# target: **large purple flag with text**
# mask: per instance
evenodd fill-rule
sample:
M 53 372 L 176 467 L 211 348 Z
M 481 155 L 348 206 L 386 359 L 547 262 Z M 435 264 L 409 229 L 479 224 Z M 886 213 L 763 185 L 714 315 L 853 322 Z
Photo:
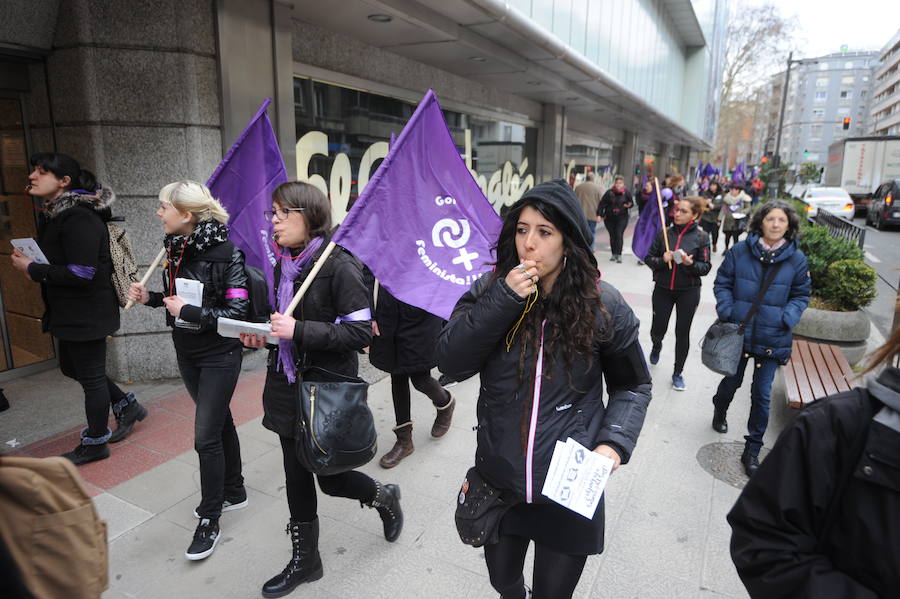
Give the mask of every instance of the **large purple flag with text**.
M 271 99 L 266 99 L 208 180 L 207 185 L 229 214 L 230 240 L 244 252 L 247 264 L 261 269 L 269 282 L 270 295 L 273 285 L 274 255 L 271 244 L 271 223 L 266 221 L 263 212 L 271 208 L 271 194 L 276 187 L 287 180 L 285 168 L 275 134 L 266 112 Z M 269 304 L 274 305 L 271 295 Z
M 463 161 L 447 127 L 436 96 L 429 90 L 372 178 L 341 224 L 332 240 L 354 254 L 369 268 L 388 291 L 402 301 L 448 319 L 457 300 L 475 280 L 490 270 L 493 259 L 491 248 L 499 235 L 501 220 L 489 203 Z

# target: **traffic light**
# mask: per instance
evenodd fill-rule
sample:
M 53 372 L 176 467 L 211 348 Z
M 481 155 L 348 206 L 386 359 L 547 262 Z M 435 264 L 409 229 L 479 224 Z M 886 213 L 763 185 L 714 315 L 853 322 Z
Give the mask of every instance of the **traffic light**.
M 761 159 L 761 163 L 764 164 L 768 163 L 769 160 L 768 156 L 762 156 Z
M 842 126 L 843 130 L 849 130 L 851 122 L 851 117 L 844 117 L 842 122 Z
M 805 149 L 803 153 L 804 157 L 808 157 L 809 153 L 807 149 Z

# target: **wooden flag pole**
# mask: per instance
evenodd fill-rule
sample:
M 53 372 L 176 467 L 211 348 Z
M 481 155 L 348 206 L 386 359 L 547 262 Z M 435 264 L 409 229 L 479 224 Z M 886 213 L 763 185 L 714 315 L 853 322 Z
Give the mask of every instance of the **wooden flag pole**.
M 332 252 L 336 245 L 332 240 L 328 244 L 299 289 L 284 313 L 286 315 L 291 315 L 294 311 L 310 285 Z
M 146 272 L 140 281 L 140 285 L 146 285 L 150 277 L 166 254 L 166 249 L 162 248 L 152 263 L 151 263 Z M 124 311 L 130 309 L 135 303 L 129 299 L 124 307 Z
M 664 211 L 661 198 L 658 178 L 654 175 L 654 184 L 662 227 L 662 233 L 667 253 L 671 251 L 670 248 L 667 235 Z M 672 263 L 668 262 L 669 269 L 672 269 Z

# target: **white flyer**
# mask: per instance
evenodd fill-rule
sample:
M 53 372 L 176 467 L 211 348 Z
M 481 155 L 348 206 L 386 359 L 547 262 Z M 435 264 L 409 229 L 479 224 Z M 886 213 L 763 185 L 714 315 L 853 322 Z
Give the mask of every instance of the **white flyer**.
M 221 337 L 239 338 L 241 333 L 254 334 L 268 337 L 271 336 L 271 323 L 257 323 L 221 317 L 217 319 L 217 332 Z
M 611 458 L 598 454 L 576 442 L 572 438 L 568 438 L 565 443 L 557 441 L 542 491 L 543 495 L 565 507 L 574 511 L 587 518 L 592 519 L 615 462 Z
M 185 301 L 186 304 L 194 306 L 202 306 L 203 291 L 204 285 L 199 281 L 183 278 L 175 278 L 175 290 L 178 297 Z M 198 326 L 194 323 L 190 323 L 179 318 L 176 318 L 176 325 L 191 327 Z
M 13 247 L 22 254 L 39 264 L 49 264 L 49 262 L 35 240 L 32 238 L 19 238 L 10 240 Z

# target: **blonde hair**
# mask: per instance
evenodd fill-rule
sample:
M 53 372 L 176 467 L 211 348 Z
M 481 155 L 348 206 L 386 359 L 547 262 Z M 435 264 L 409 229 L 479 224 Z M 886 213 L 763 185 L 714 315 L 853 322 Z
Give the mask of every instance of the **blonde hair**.
M 223 224 L 227 223 L 229 216 L 218 200 L 213 197 L 210 191 L 204 184 L 190 180 L 184 180 L 168 184 L 159 191 L 159 201 L 169 203 L 182 213 L 190 213 L 196 217 L 198 222 L 206 221 L 213 219 Z

